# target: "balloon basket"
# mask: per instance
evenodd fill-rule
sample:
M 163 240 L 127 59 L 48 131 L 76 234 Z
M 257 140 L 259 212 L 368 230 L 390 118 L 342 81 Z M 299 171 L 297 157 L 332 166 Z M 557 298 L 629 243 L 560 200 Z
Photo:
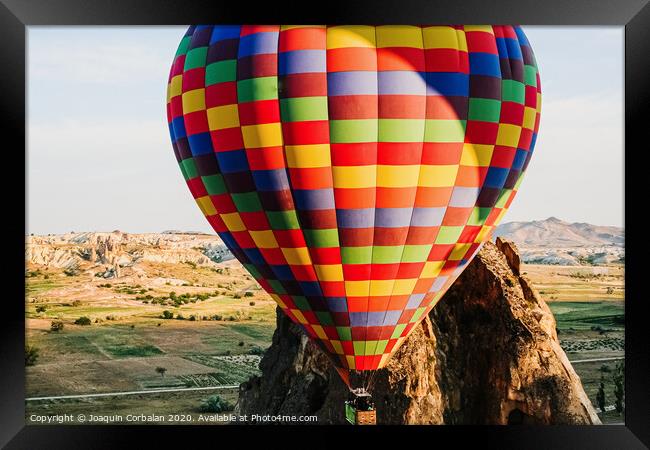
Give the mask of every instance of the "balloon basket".
M 370 394 L 363 388 L 359 388 L 350 391 L 349 399 L 345 403 L 345 415 L 348 422 L 354 425 L 376 425 L 376 410 Z

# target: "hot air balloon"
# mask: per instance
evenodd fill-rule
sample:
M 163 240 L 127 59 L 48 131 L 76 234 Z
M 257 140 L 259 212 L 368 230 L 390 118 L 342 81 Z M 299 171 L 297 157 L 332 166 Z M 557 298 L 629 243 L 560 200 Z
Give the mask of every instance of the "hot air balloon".
M 345 379 L 348 372 L 366 374 L 381 368 L 438 301 L 471 260 L 512 203 L 532 155 L 539 125 L 541 92 L 536 60 L 520 26 L 208 26 L 190 26 L 180 43 L 168 79 L 167 114 L 173 148 L 183 176 L 199 208 L 231 252 L 280 306 L 330 357 Z

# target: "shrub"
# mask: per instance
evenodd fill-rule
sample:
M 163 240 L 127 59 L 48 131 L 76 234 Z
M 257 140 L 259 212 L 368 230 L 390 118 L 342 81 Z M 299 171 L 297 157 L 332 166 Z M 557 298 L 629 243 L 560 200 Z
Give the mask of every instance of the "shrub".
M 76 307 L 80 306 L 81 304 L 82 306 L 82 302 L 80 300 L 76 300 L 71 303 L 71 306 Z
M 166 368 L 162 367 L 156 367 L 155 370 L 158 374 L 160 374 L 163 379 L 165 374 L 165 373 L 167 370 Z
M 174 315 L 174 313 L 168 310 L 164 310 L 161 317 L 164 319 L 173 319 Z
M 241 297 L 241 295 L 237 293 L 235 293 L 234 295 L 233 293 L 233 298 L 236 299 L 240 299 Z
M 258 346 L 255 346 L 251 348 L 248 353 L 251 355 L 258 355 L 260 356 L 264 354 L 266 350 Z
M 39 350 L 37 347 L 30 345 L 25 345 L 25 364 L 26 366 L 30 366 L 34 365 L 39 356 Z
M 197 319 L 195 315 L 190 315 L 189 318 L 190 321 L 196 321 Z
M 218 413 L 234 410 L 234 405 L 220 397 L 219 395 L 213 395 L 205 399 L 203 399 L 200 406 L 200 412 Z
M 246 291 L 244 295 L 246 296 L 244 297 L 253 297 L 254 295 L 254 293 L 250 291 Z
M 74 324 L 78 325 L 85 326 L 91 325 L 91 319 L 86 316 L 82 316 L 75 320 Z
M 178 320 L 185 320 L 185 318 L 182 314 L 178 314 L 176 318 Z
M 219 321 L 223 320 L 223 316 L 218 314 L 216 314 L 212 316 L 212 320 Z
M 51 324 L 51 328 L 50 326 L 51 331 L 53 331 L 57 332 L 63 330 L 64 326 L 64 323 L 61 321 L 52 321 Z
M 47 310 L 47 306 L 45 305 L 40 305 L 36 306 L 36 312 L 38 313 L 45 312 Z
M 244 342 L 242 341 L 241 341 L 237 344 L 240 346 L 244 346 Z
M 624 412 L 624 399 L 625 395 L 624 382 L 624 361 L 620 361 L 622 362 L 617 363 L 613 379 L 615 387 L 614 393 L 615 397 L 615 407 L 616 411 L 620 414 Z
M 251 306 L 255 306 L 256 303 L 254 301 L 250 301 L 252 302 L 249 302 L 250 307 Z

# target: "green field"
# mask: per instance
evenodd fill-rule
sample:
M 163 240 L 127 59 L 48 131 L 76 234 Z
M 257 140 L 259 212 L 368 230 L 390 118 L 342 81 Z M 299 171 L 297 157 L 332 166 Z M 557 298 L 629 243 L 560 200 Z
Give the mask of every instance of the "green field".
M 84 398 L 33 400 L 26 402 L 26 419 L 33 414 L 199 414 L 202 400 L 217 393 L 232 404 L 236 403 L 237 389 L 151 393 L 152 389 L 177 389 L 234 386 L 258 374 L 261 355 L 270 344 L 275 327 L 275 302 L 250 279 L 241 266 L 225 265 L 217 270 L 182 264 L 147 263 L 140 265 L 150 276 L 130 275 L 108 281 L 85 274 L 67 275 L 60 270 L 32 270 L 26 274 L 26 306 L 27 344 L 38 349 L 38 357 L 33 365 L 26 367 L 26 394 L 28 398 L 80 395 Z M 145 393 L 92 398 L 93 394 L 133 392 Z M 81 316 L 90 318 L 90 325 L 75 324 Z M 174 318 L 163 318 L 165 310 L 172 313 Z M 57 331 L 51 327 L 62 322 L 63 328 Z
M 566 302 L 552 302 L 548 303 L 556 319 L 558 334 L 560 342 L 570 361 L 578 361 L 572 365 L 579 376 L 586 393 L 595 407 L 597 403 L 597 393 L 602 379 L 604 387 L 606 406 L 613 405 L 615 401 L 614 385 L 614 376 L 617 365 L 622 363 L 621 359 L 612 360 L 612 358 L 623 358 L 625 353 L 624 328 L 624 302 L 614 300 L 604 301 Z M 608 411 L 599 415 L 603 423 L 619 423 L 623 422 L 623 416 L 615 411 Z
M 59 332 L 43 331 L 30 333 L 28 342 L 40 349 L 37 364 L 27 368 L 27 396 L 49 396 L 137 389 L 166 386 L 205 386 L 207 380 L 215 381 L 206 385 L 239 384 L 258 372 L 256 365 L 261 351 L 269 346 L 273 330 L 271 324 L 260 322 L 232 323 L 196 322 L 169 320 L 155 323 L 137 322 L 136 326 L 107 324 L 82 327 L 70 327 Z M 163 367 L 167 370 L 164 377 L 155 371 L 156 367 Z
M 572 329 L 575 330 L 590 330 L 595 327 L 615 331 L 620 331 L 624 329 L 625 319 L 624 303 L 620 301 L 590 301 L 586 302 L 549 302 L 549 305 L 556 319 L 558 329 L 563 331 Z

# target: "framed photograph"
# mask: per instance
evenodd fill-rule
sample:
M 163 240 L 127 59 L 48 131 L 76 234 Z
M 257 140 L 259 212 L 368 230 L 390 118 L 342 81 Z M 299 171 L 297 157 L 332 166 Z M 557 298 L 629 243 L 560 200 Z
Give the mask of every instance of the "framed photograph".
M 643 144 L 650 100 L 650 8 L 646 0 L 549 2 L 513 1 L 451 3 L 425 0 L 337 2 L 305 5 L 160 2 L 2 0 L 0 12 L 3 33 L 2 120 L 11 175 L 24 173 L 24 184 L 5 178 L 7 225 L 26 239 L 11 239 L 10 284 L 19 292 L 7 298 L 1 330 L 0 443 L 8 448 L 114 448 L 145 439 L 152 445 L 247 442 L 252 437 L 314 446 L 428 439 L 453 445 L 537 449 L 641 449 L 650 446 L 647 342 L 641 284 L 644 265 L 642 188 Z

